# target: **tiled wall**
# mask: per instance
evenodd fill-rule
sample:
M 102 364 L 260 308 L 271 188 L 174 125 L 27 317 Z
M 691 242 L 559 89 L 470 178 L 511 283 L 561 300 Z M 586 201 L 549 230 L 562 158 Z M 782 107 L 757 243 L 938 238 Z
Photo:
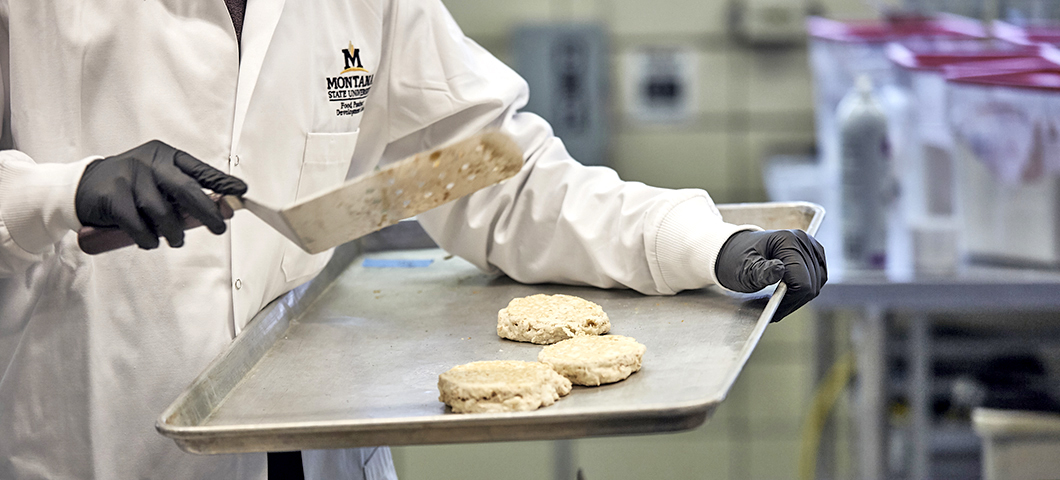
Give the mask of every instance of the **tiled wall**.
M 625 178 L 665 187 L 705 187 L 718 202 L 760 201 L 766 198 L 760 172 L 761 159 L 773 153 L 804 153 L 813 147 L 812 93 L 805 47 L 799 44 L 791 48 L 755 49 L 737 44 L 728 35 L 729 0 L 662 0 L 650 3 L 634 0 L 529 0 L 514 2 L 491 0 L 443 0 L 467 34 L 503 60 L 510 60 L 509 33 L 512 27 L 527 22 L 564 21 L 597 21 L 609 26 L 612 55 L 613 125 L 611 165 Z M 671 128 L 637 126 L 625 120 L 627 107 L 619 93 L 629 76 L 623 74 L 623 53 L 650 45 L 675 45 L 695 48 L 700 72 L 698 115 L 687 125 Z M 865 0 L 812 0 L 828 14 L 847 17 L 872 15 Z M 743 0 L 756 4 L 804 5 L 807 0 Z
M 508 36 L 511 27 L 524 22 L 584 20 L 601 21 L 609 27 L 612 52 L 613 125 L 610 163 L 623 178 L 665 187 L 704 187 L 719 203 L 767 200 L 761 177 L 761 160 L 774 153 L 807 153 L 813 145 L 812 89 L 805 46 L 765 49 L 743 46 L 729 38 L 727 23 L 730 0 L 660 0 L 653 2 L 629 0 L 443 0 L 467 35 L 502 59 L 510 60 Z M 585 480 L 658 479 L 796 479 L 802 422 L 813 390 L 812 312 L 801 311 L 782 322 L 770 326 L 729 396 L 704 426 L 688 432 L 662 435 L 587 439 L 572 441 L 574 469 L 581 468 Z M 624 120 L 625 106 L 621 102 L 623 52 L 649 45 L 686 45 L 697 50 L 700 73 L 698 116 L 687 125 L 671 128 L 637 126 Z M 506 443 L 394 448 L 395 464 L 402 479 L 554 479 L 554 442 Z M 872 16 L 866 0 L 815 0 L 828 16 Z M 746 0 L 759 3 L 802 4 L 807 0 Z

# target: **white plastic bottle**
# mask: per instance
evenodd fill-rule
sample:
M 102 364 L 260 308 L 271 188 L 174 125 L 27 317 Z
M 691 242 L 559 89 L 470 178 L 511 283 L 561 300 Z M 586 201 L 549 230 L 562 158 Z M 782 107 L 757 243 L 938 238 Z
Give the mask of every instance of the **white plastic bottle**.
M 837 118 L 840 134 L 840 151 L 842 232 L 843 254 L 848 269 L 862 270 L 869 269 L 875 270 L 884 269 L 886 265 L 887 225 L 887 203 L 891 196 L 890 165 L 890 149 L 887 133 L 887 119 L 873 93 L 871 80 L 867 75 L 858 77 L 854 88 L 842 99 L 837 109 Z

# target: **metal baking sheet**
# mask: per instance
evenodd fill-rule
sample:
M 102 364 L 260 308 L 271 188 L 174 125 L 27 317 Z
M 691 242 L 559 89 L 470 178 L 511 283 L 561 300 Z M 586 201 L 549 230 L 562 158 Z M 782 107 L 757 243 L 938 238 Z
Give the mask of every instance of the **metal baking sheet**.
M 267 306 L 225 351 L 163 412 L 155 427 L 186 451 L 207 454 L 374 446 L 554 439 L 685 430 L 699 426 L 723 400 L 769 322 L 782 294 L 783 285 L 750 295 L 732 295 L 712 287 L 671 296 L 645 296 L 632 291 L 556 285 L 522 285 L 502 275 L 488 275 L 436 248 L 398 249 L 407 246 L 423 246 L 423 234 L 414 223 L 408 222 L 339 248 L 323 274 Z M 578 387 L 552 406 L 529 412 L 486 414 L 452 414 L 438 399 L 437 376 L 455 365 L 481 360 L 535 360 L 542 346 L 503 340 L 496 335 L 496 315 L 512 298 L 539 293 L 576 295 L 599 303 L 611 318 L 613 334 L 630 335 L 647 346 L 642 369 L 623 382 L 597 387 Z M 757 224 L 765 228 L 800 228 L 814 233 L 822 220 L 823 208 L 806 202 L 720 205 L 727 222 Z

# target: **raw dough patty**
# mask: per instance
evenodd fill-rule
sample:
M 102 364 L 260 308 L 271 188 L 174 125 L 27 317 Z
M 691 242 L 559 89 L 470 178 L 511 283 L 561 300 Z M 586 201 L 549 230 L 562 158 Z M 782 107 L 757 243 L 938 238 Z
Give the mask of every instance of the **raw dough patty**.
M 606 333 L 610 330 L 610 321 L 600 306 L 592 302 L 573 296 L 560 294 L 554 295 L 537 294 L 527 297 L 513 299 L 506 308 L 500 310 L 498 314 L 497 334 L 503 338 L 538 344 L 550 344 L 579 335 L 598 335 Z
M 639 370 L 646 347 L 630 337 L 618 335 L 606 336 L 579 336 L 544 347 L 538 357 L 539 362 L 550 365 L 557 372 L 576 384 L 588 386 L 593 386 L 620 381 Z
M 557 373 L 550 366 L 537 362 L 511 361 L 480 361 L 457 366 L 439 376 L 438 386 L 440 393 L 439 400 L 449 405 L 454 413 L 466 413 L 527 411 L 550 405 L 571 391 L 571 382 Z

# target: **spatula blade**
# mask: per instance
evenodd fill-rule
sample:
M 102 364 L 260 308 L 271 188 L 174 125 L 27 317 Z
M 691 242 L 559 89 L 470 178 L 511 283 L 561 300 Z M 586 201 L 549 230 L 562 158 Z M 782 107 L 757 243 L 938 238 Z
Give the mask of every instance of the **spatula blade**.
M 281 210 L 280 214 L 298 246 L 310 253 L 318 253 L 439 206 L 514 176 L 523 166 L 523 154 L 513 140 L 503 133 L 487 132 L 446 147 L 418 154 L 348 181 L 334 189 L 319 193 Z

